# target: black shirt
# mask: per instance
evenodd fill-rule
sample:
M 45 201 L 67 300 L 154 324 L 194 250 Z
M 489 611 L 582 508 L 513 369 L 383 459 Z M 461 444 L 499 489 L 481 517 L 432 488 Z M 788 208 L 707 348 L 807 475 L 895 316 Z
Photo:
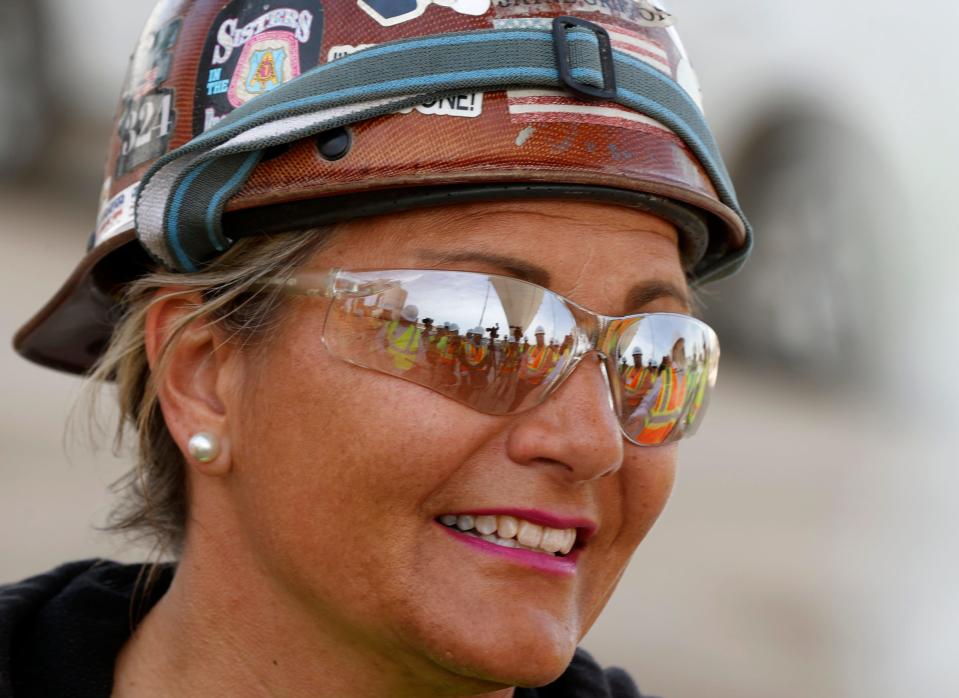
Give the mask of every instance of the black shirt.
M 171 564 L 158 566 L 156 578 L 149 587 L 145 586 L 147 569 L 142 565 L 124 565 L 104 560 L 88 560 L 66 564 L 52 571 L 12 585 L 0 586 L 0 698 L 108 698 L 112 689 L 115 658 L 139 622 L 167 590 L 174 574 Z M 583 649 L 578 649 L 569 667 L 555 682 L 537 689 L 517 688 L 514 698 L 643 698 L 631 679 L 621 668 L 602 669 Z

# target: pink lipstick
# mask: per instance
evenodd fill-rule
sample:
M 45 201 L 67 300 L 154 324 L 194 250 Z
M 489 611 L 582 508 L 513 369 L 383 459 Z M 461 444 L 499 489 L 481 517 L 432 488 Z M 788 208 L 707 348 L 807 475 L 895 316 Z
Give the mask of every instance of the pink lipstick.
M 492 555 L 496 555 L 514 563 L 547 573 L 567 577 L 575 574 L 580 550 L 575 549 L 565 556 L 561 556 L 519 548 L 504 547 L 495 543 L 489 542 L 478 537 L 436 522 L 436 525 L 449 534 L 453 538 L 482 552 Z

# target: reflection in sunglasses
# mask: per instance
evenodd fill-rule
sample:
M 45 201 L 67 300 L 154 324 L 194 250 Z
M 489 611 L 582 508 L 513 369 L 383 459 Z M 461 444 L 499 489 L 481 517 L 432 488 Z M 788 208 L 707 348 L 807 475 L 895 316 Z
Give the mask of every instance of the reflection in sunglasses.
M 603 328 L 595 348 L 604 355 L 616 409 L 625 435 L 637 445 L 666 444 L 696 431 L 717 373 L 718 348 L 713 331 L 697 320 L 681 315 L 653 314 L 615 318 L 596 316 L 544 288 L 512 278 L 465 272 L 408 270 L 400 272 L 349 272 L 352 287 L 365 291 L 336 295 L 329 309 L 323 339 L 333 354 L 349 362 L 412 381 L 488 414 L 505 415 L 527 410 L 541 403 L 591 347 L 583 323 L 594 317 L 594 325 Z

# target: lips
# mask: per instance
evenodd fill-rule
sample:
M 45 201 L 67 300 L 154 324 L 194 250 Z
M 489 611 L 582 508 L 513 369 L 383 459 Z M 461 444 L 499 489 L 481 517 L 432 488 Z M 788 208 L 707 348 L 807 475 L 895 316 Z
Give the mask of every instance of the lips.
M 519 548 L 551 555 L 567 555 L 571 550 L 576 540 L 576 528 L 558 529 L 540 526 L 527 520 L 505 515 L 494 516 L 490 515 L 445 515 L 440 517 L 440 523 L 450 528 L 500 546 L 511 548 Z
M 436 520 L 450 531 L 504 548 L 524 550 L 551 557 L 567 557 L 574 548 L 581 548 L 596 530 L 596 525 L 587 519 L 561 516 L 538 510 L 492 509 L 444 514 Z

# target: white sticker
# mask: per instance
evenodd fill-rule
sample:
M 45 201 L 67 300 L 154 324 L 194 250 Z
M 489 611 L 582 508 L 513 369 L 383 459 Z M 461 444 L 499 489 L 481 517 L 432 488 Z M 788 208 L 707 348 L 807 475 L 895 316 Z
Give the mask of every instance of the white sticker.
M 667 30 L 680 54 L 680 58 L 677 68 L 676 80 L 696 103 L 699 107 L 700 111 L 704 111 L 703 102 L 703 96 L 699 81 L 690 61 L 684 46 L 675 27 L 669 27 Z
M 217 114 L 214 108 L 210 107 L 207 107 L 204 112 L 204 120 L 203 133 L 211 129 L 225 117 Z
M 101 207 L 97 220 L 94 241 L 94 245 L 98 245 L 113 237 L 126 229 L 133 224 L 135 217 L 135 208 L 137 192 L 140 183 L 138 182 L 119 193 Z
M 98 202 L 97 210 L 98 214 L 103 211 L 109 198 L 109 193 L 112 187 L 113 181 L 112 177 L 108 175 L 103 182 Z
M 483 93 L 469 93 L 445 97 L 416 106 L 415 110 L 421 114 L 464 117 L 473 118 L 482 115 Z M 404 109 L 401 113 L 410 113 L 413 109 Z
M 640 0 L 639 3 L 640 24 L 644 26 L 661 26 L 666 27 L 675 25 L 675 18 L 663 8 L 657 6 L 647 0 Z
M 377 45 L 375 44 L 362 44 L 358 45 L 338 45 L 331 47 L 328 53 L 327 61 L 330 62 L 354 53 L 363 49 Z
M 460 14 L 472 16 L 482 16 L 491 8 L 491 0 L 357 0 L 358 6 L 378 23 L 383 26 L 392 26 L 412 20 L 422 15 L 431 4 L 447 7 Z

